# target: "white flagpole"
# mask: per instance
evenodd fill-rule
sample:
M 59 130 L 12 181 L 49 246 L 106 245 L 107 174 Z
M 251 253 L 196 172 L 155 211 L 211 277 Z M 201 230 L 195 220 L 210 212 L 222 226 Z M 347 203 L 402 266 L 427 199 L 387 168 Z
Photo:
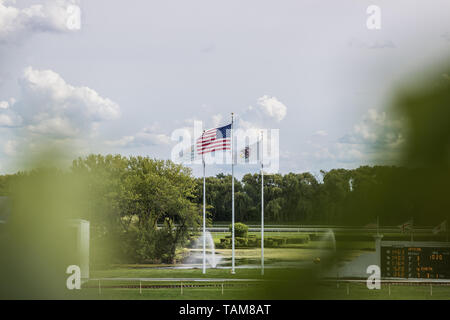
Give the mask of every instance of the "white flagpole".
M 234 196 L 234 137 L 233 133 L 234 119 L 234 113 L 231 113 L 232 120 L 231 125 L 231 144 L 232 166 L 232 269 L 231 273 L 235 275 L 235 217 Z
M 263 161 L 263 132 L 261 132 L 261 154 L 260 158 L 261 164 L 261 275 L 264 275 L 264 182 Z
M 446 241 L 449 242 L 449 231 L 448 224 L 448 220 L 445 220 L 445 224 L 443 225 L 445 225 L 446 237 Z
M 379 235 L 379 216 L 377 216 L 377 235 Z
M 203 153 L 202 152 L 203 168 L 203 266 L 202 273 L 205 274 L 206 272 L 206 192 L 205 171 L 205 162 Z M 203 133 L 204 135 L 204 130 Z

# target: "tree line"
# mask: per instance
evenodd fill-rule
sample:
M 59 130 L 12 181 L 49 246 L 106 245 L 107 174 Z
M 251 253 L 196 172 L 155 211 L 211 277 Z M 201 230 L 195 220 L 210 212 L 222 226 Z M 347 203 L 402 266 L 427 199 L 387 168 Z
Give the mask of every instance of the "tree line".
M 362 166 L 355 169 L 335 169 L 328 171 L 321 171 L 321 179 L 310 173 L 295 173 L 266 175 L 264 179 L 264 196 L 265 218 L 267 223 L 328 224 L 365 225 L 375 223 L 378 219 L 382 225 L 398 225 L 413 217 L 416 224 L 431 225 L 445 219 L 448 213 L 443 209 L 449 205 L 444 203 L 440 210 L 435 205 L 433 209 L 424 202 L 433 188 L 433 175 L 426 169 L 389 166 Z M 245 174 L 241 181 L 235 179 L 235 207 L 236 221 L 258 223 L 261 218 L 261 174 Z M 206 177 L 206 199 L 213 222 L 231 222 L 231 175 L 220 174 L 215 177 Z M 197 178 L 197 204 L 202 204 L 203 178 Z M 439 201 L 446 202 L 445 198 L 440 197 Z M 432 203 L 436 204 L 437 198 Z
M 32 194 L 41 181 L 51 182 L 54 177 L 58 177 L 54 188 L 75 189 L 72 182 L 77 181 L 82 190 L 75 210 L 66 205 L 66 209 L 74 212 L 74 218 L 83 218 L 91 222 L 92 263 L 112 262 L 121 263 L 175 262 L 177 251 L 187 245 L 196 231 L 200 231 L 202 222 L 203 186 L 202 178 L 195 178 L 190 169 L 172 162 L 144 157 L 126 157 L 119 155 L 90 155 L 75 160 L 69 170 L 40 169 L 9 175 L 0 176 L 0 194 L 15 198 L 15 185 L 19 182 L 33 181 Z M 286 224 L 366 225 L 379 219 L 382 225 L 396 225 L 414 217 L 414 224 L 433 225 L 448 217 L 448 197 L 444 198 L 426 186 L 426 180 L 431 187 L 437 178 L 424 169 L 411 169 L 387 166 L 363 166 L 356 169 L 336 169 L 321 172 L 321 179 L 310 173 L 295 173 L 266 175 L 264 180 L 265 218 L 267 223 Z M 235 202 L 236 222 L 255 223 L 260 222 L 261 198 L 261 178 L 259 174 L 246 174 L 240 181 L 235 179 Z M 231 223 L 231 175 L 220 174 L 214 177 L 206 177 L 208 226 L 216 222 Z M 50 185 L 48 192 L 53 192 Z

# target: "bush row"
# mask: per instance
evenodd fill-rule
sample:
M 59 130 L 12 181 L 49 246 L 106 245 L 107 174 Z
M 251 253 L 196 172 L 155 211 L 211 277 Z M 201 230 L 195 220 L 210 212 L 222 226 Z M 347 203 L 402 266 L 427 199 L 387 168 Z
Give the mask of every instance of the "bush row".
M 283 237 L 279 236 L 265 237 L 264 242 L 264 247 L 269 248 L 277 248 L 289 244 L 301 244 L 308 243 L 310 239 L 308 235 L 302 235 L 304 236 L 290 237 Z M 251 235 L 247 238 L 241 237 L 235 237 L 235 246 L 241 248 L 250 248 L 257 247 L 261 246 L 261 239 L 256 237 L 255 235 Z M 232 247 L 231 242 L 231 236 L 227 236 L 220 239 L 220 243 L 216 245 L 216 249 L 217 248 L 223 249 Z

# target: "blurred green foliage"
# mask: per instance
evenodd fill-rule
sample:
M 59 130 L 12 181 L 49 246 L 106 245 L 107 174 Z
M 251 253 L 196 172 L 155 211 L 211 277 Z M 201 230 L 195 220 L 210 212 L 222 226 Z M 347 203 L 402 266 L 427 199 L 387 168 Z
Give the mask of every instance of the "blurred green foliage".
M 13 246 L 20 243 L 14 236 L 25 239 L 33 244 L 36 231 L 34 227 L 44 225 L 48 235 L 58 230 L 69 218 L 80 218 L 90 221 L 91 229 L 91 266 L 104 266 L 115 263 L 143 263 L 156 262 L 173 263 L 176 257 L 176 250 L 185 244 L 189 237 L 189 232 L 195 231 L 201 222 L 201 209 L 193 200 L 196 185 L 189 169 L 170 162 L 141 157 L 132 157 L 91 155 L 87 157 L 75 160 L 69 170 L 62 170 L 49 166 L 45 169 L 37 169 L 1 177 L 0 184 L 1 195 L 5 195 L 11 198 L 13 204 L 11 218 L 6 225 L 12 235 L 7 242 Z M 56 239 L 49 237 L 49 244 L 56 243 Z M 16 228 L 15 221 L 20 221 L 20 226 Z
M 24 173 L 18 173 L 8 186 L 11 209 L 11 213 L 2 229 L 2 240 L 0 244 L 0 298 L 15 299 L 33 299 L 37 298 L 46 299 L 64 298 L 68 292 L 66 288 L 66 268 L 73 263 L 76 252 L 76 241 L 71 230 L 70 219 L 79 215 L 82 209 L 80 204 L 84 196 L 83 185 L 81 181 L 57 169 L 46 168 L 42 165 L 41 168 Z
M 322 212 L 327 216 L 337 218 L 335 222 L 369 221 L 378 215 L 384 224 L 392 224 L 414 217 L 414 224 L 433 225 L 450 218 L 450 79 L 450 69 L 441 70 L 428 77 L 422 75 L 413 87 L 409 84 L 396 92 L 391 109 L 392 113 L 403 119 L 404 144 L 397 160 L 397 167 L 363 167 L 356 170 L 332 170 L 324 175 L 325 196 L 333 198 L 320 204 L 329 208 Z M 327 259 L 322 259 L 316 266 L 300 271 L 285 272 L 278 274 L 277 280 L 264 287 L 268 297 L 278 299 L 307 299 L 322 298 L 324 293 L 318 281 L 323 270 L 329 270 L 345 252 L 339 250 L 334 254 L 330 254 Z
M 84 202 L 83 218 L 90 220 L 93 228 L 91 233 L 93 252 L 94 263 L 142 263 L 155 262 L 174 263 L 176 249 L 185 244 L 189 236 L 189 231 L 196 230 L 201 222 L 201 208 L 193 201 L 196 185 L 189 169 L 169 161 L 156 160 L 145 157 L 133 157 L 90 155 L 84 159 L 80 158 L 73 162 L 72 173 L 76 176 L 82 177 L 86 181 L 87 197 Z

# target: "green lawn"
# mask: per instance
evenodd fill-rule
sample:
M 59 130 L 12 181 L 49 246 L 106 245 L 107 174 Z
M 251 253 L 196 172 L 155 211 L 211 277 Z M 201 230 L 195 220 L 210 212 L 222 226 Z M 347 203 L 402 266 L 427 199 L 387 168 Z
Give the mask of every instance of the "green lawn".
M 139 289 L 139 281 L 123 281 L 119 282 L 102 280 L 100 292 L 98 286 L 98 281 L 89 281 L 80 292 L 75 294 L 74 298 L 105 299 L 190 299 L 198 300 L 229 299 L 276 299 L 278 296 L 265 295 L 271 290 L 268 285 L 271 281 L 257 284 L 252 282 L 224 283 L 223 291 L 221 282 L 195 282 L 184 281 L 182 291 L 179 282 L 142 282 L 142 293 Z M 315 294 L 310 295 L 306 288 L 294 283 L 292 298 L 300 296 L 307 298 L 324 299 L 450 299 L 450 286 L 433 286 L 431 291 L 431 286 L 411 285 L 390 285 L 390 292 L 388 285 L 383 284 L 381 290 L 368 290 L 364 283 L 342 283 L 338 285 L 334 283 L 326 283 L 314 284 Z M 162 269 L 155 265 L 124 265 L 104 270 L 91 270 L 91 278 L 189 278 L 242 279 L 261 279 L 260 269 L 236 269 L 236 274 L 231 274 L 230 269 L 212 269 L 208 268 L 206 274 L 202 274 L 201 269 Z M 266 268 L 264 279 L 268 280 L 291 279 L 302 274 L 299 270 L 284 268 L 286 263 L 306 261 L 312 262 L 316 257 L 321 257 L 332 249 L 332 242 L 321 239 L 310 241 L 304 244 L 296 244 L 275 248 L 265 248 L 265 261 L 267 266 L 278 262 L 277 268 Z M 337 237 L 336 246 L 342 260 L 351 260 L 362 253 L 374 250 L 374 241 L 366 240 L 350 237 Z M 236 266 L 247 264 L 259 266 L 261 252 L 260 248 L 236 248 Z M 231 258 L 231 249 L 217 249 L 216 251 L 229 263 Z M 292 232 L 282 233 L 270 232 L 267 236 L 278 236 L 297 237 L 300 233 Z M 228 233 L 217 233 L 212 233 L 213 238 L 216 243 Z M 117 286 L 128 286 L 128 288 L 117 288 Z M 258 237 L 260 233 L 250 233 Z M 284 290 L 284 284 L 280 287 Z
M 221 285 L 218 284 L 214 287 L 192 288 L 184 286 L 182 291 L 179 286 L 172 288 L 142 288 L 141 294 L 138 286 L 133 288 L 107 288 L 103 287 L 100 291 L 96 288 L 83 289 L 73 297 L 75 298 L 90 299 L 108 299 L 139 300 L 143 299 L 152 300 L 181 300 L 185 299 L 202 300 L 212 300 L 229 299 L 233 300 L 248 299 L 264 299 L 266 298 L 277 299 L 277 297 L 269 296 L 264 296 L 263 292 L 256 287 L 252 288 L 243 285 L 239 286 L 224 286 L 223 293 Z M 342 283 L 338 286 L 334 284 L 321 285 L 316 294 L 306 299 L 343 300 L 450 300 L 450 286 L 433 286 L 432 293 L 430 286 L 390 285 L 390 295 L 388 285 L 383 285 L 381 290 L 370 290 L 363 284 L 357 284 L 353 283 L 348 285 L 348 290 L 346 283 Z
M 341 283 L 338 288 L 336 285 L 324 287 L 327 289 L 321 291 L 323 294 L 322 299 L 339 299 L 362 300 L 412 300 L 434 300 L 439 299 L 450 300 L 450 286 L 438 286 L 434 285 L 431 290 L 430 285 L 390 285 L 390 295 L 389 292 L 389 285 L 383 284 L 380 290 L 370 290 L 363 284 L 357 284 L 353 283 L 348 285 L 348 295 L 347 292 L 347 284 Z
M 222 278 L 251 279 L 260 277 L 260 269 L 240 269 L 233 275 L 229 269 L 207 269 L 206 274 L 202 274 L 202 269 L 168 269 L 146 268 L 131 268 L 117 268 L 105 270 L 92 271 L 89 278 Z
M 183 288 L 183 294 L 179 288 L 173 289 L 142 289 L 142 295 L 138 288 L 134 289 L 102 289 L 100 294 L 98 289 L 84 289 L 73 298 L 88 299 L 117 300 L 198 300 L 219 300 L 223 299 L 230 300 L 249 299 L 248 293 L 239 289 L 233 289 L 225 288 L 222 295 L 221 287 L 215 288 Z

